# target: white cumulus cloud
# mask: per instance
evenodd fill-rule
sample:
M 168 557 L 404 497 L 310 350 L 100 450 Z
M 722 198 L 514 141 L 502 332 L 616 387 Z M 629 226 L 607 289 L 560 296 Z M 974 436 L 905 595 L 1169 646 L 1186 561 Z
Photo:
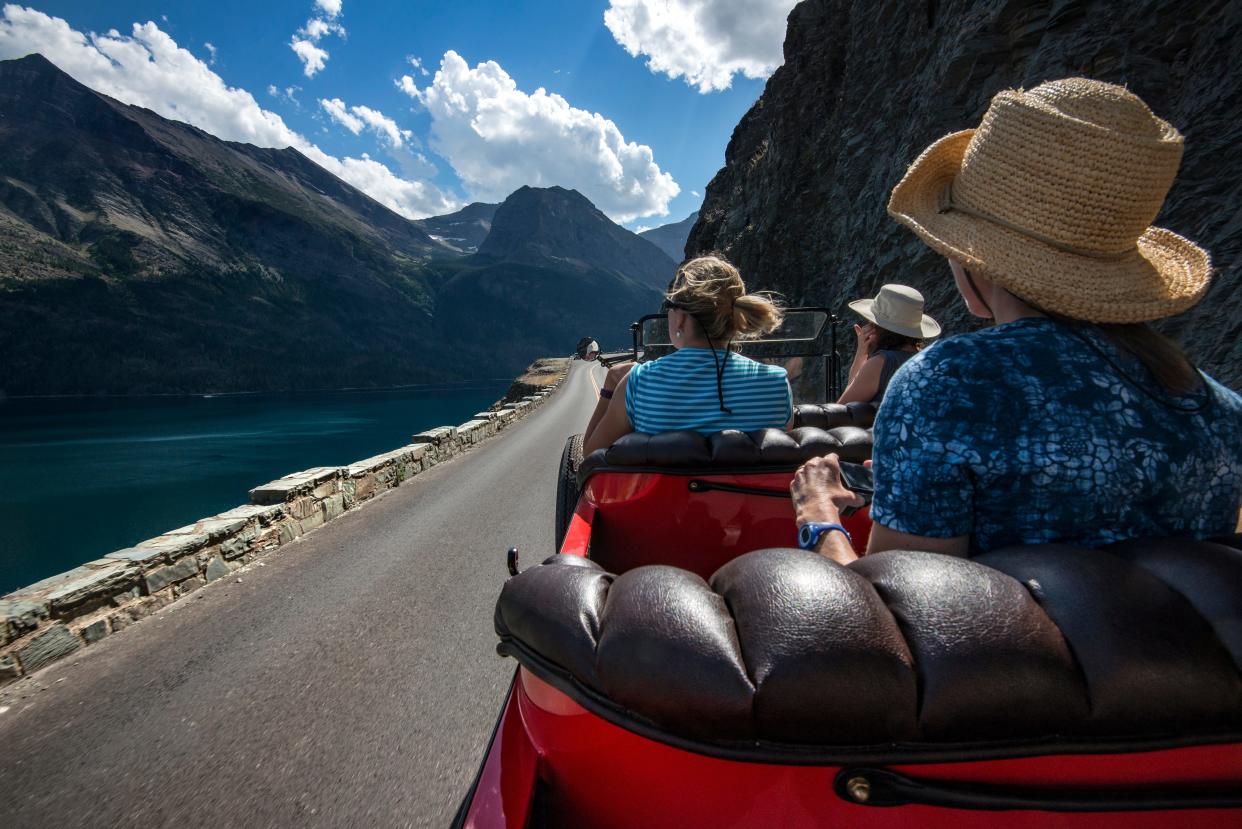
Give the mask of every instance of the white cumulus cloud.
M 417 71 L 424 77 L 430 76 L 430 72 L 426 69 L 421 60 L 421 59 L 415 56 L 407 56 L 407 60 L 414 68 Z
M 396 81 L 397 87 L 410 96 L 420 101 L 422 100 L 422 92 L 418 88 L 416 83 L 411 76 L 405 75 Z
M 400 129 L 394 120 L 369 107 L 359 105 L 349 107 L 339 98 L 322 99 L 318 102 L 331 119 L 357 136 L 364 128 L 369 128 L 386 140 L 391 147 L 400 148 L 413 136 L 410 131 Z
M 517 88 L 516 82 L 494 61 L 483 62 L 472 68 L 454 51 L 447 52 L 429 86 L 420 89 L 410 75 L 398 79 L 397 86 L 423 104 L 432 118 L 431 147 L 448 160 L 474 198 L 498 201 L 522 185 L 561 186 L 577 189 L 614 220 L 625 223 L 643 215 L 667 215 L 669 202 L 681 191 L 671 175 L 660 170 L 649 146 L 627 141 L 615 124 L 599 114 L 573 107 L 562 97 L 540 88 L 529 94 Z
M 315 0 L 315 6 L 320 10 L 330 17 L 336 17 L 341 13 L 342 7 L 342 0 Z
M 341 24 L 324 20 L 319 18 L 310 18 L 300 32 L 316 42 L 326 35 L 330 34 L 345 35 L 346 31 Z
M 604 22 L 618 43 L 632 56 L 646 55 L 649 70 L 682 79 L 703 93 L 728 89 L 737 73 L 752 78 L 765 78 L 782 64 L 786 17 L 799 0 L 610 0 L 610 8 L 605 11 Z
M 300 103 L 296 97 L 296 93 L 301 92 L 301 87 L 295 86 L 286 86 L 283 90 L 270 83 L 267 89 L 269 95 L 276 98 L 287 101 L 300 108 Z
M 319 103 L 332 120 L 336 122 L 357 136 L 365 126 L 362 120 L 350 114 L 348 108 L 341 99 L 320 99 Z
M 370 158 L 337 158 L 327 154 L 285 124 L 281 116 L 260 107 L 249 91 L 228 85 L 208 65 L 180 46 L 153 22 L 133 25 L 130 36 L 113 30 L 103 34 L 85 34 L 73 29 L 65 20 L 10 3 L 0 10 L 0 59 L 18 58 L 37 51 L 84 85 L 124 102 L 150 109 L 165 117 L 192 124 L 222 139 L 278 148 L 294 147 L 310 159 L 398 213 L 414 218 L 450 212 L 459 206 L 458 201 L 428 182 L 400 178 L 384 165 Z
M 343 37 L 347 34 L 344 26 L 332 19 L 325 19 L 321 17 L 311 17 L 291 38 L 290 47 L 302 62 L 304 74 L 309 78 L 322 71 L 330 55 L 319 43 L 323 37 L 333 34 Z M 333 19 L 341 13 L 341 0 L 316 0 L 316 8 Z
M 329 52 L 317 46 L 311 40 L 297 38 L 296 34 L 291 40 L 290 47 L 302 62 L 304 74 L 309 78 L 313 76 L 324 68 L 329 57 Z
M 362 105 L 350 107 L 351 113 L 358 118 L 379 135 L 387 140 L 389 144 L 395 148 L 400 148 L 406 140 L 410 139 L 412 135 L 410 131 L 400 129 L 393 119 L 386 116 L 381 112 Z

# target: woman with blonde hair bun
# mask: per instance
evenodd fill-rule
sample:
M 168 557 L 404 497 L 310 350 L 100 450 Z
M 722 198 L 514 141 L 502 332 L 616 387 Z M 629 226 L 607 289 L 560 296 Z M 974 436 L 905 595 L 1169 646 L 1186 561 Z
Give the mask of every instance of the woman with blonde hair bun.
M 762 335 L 778 328 L 783 318 L 782 310 L 770 297 L 747 293 L 739 271 L 723 257 L 715 253 L 687 261 L 679 267 L 662 304 L 675 351 L 653 362 L 615 367 L 609 371 L 598 404 L 584 435 L 584 453 L 604 448 L 629 432 L 655 433 L 679 430 L 696 430 L 705 434 L 728 429 L 752 430 L 790 425 L 793 413 L 792 396 L 785 369 L 752 361 L 730 349 L 735 340 Z

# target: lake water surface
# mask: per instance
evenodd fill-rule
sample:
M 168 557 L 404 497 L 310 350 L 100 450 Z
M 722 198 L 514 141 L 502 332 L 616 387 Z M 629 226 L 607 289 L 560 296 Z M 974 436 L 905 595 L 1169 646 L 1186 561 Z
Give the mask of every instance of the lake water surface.
M 248 502 L 249 488 L 309 467 L 343 465 L 402 446 L 412 434 L 435 426 L 461 423 L 505 394 L 508 379 L 454 385 L 374 391 L 122 399 L 25 399 L 0 401 L 0 595 L 180 526 Z

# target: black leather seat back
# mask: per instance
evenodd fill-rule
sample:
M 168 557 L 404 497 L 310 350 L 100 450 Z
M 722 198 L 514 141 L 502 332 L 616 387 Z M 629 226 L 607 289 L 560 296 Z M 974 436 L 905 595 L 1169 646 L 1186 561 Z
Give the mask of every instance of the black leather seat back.
M 807 552 L 787 549 L 757 551 L 734 560 L 706 581 L 671 567 L 645 567 L 614 577 L 561 555 L 510 580 L 501 594 L 495 619 L 502 649 L 609 720 L 710 753 L 778 761 L 849 756 L 863 749 L 896 758 L 926 755 L 945 757 L 1065 750 L 1112 751 L 1242 738 L 1242 640 L 1242 544 L 1163 539 L 1129 542 L 1101 551 L 1054 545 L 997 550 L 975 561 L 901 550 L 867 557 L 846 568 Z
M 873 403 L 852 403 L 848 404 L 826 403 L 799 404 L 795 409 L 795 427 L 814 427 L 827 430 L 842 426 L 853 426 L 866 429 L 871 429 L 878 409 Z
M 728 430 L 706 435 L 690 430 L 655 434 L 631 433 L 622 437 L 609 448 L 597 450 L 584 458 L 578 473 L 579 482 L 584 483 L 594 474 L 601 471 L 630 472 L 663 472 L 668 474 L 755 473 L 795 470 L 809 459 L 835 452 L 845 461 L 861 463 L 871 457 L 871 434 L 867 429 L 854 425 L 840 425 L 826 430 L 810 426 L 797 428 L 788 433 L 778 429 L 765 429 L 748 432 Z

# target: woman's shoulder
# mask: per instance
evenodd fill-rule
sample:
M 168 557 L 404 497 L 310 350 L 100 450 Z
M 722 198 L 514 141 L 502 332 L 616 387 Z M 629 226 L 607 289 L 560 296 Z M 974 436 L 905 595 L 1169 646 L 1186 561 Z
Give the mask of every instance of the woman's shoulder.
M 675 372 L 686 367 L 687 364 L 696 362 L 697 356 L 688 349 L 678 349 L 662 355 L 657 358 L 636 363 L 631 373 L 637 372 L 655 375 L 671 372 Z
M 1022 353 L 1030 351 L 1021 338 L 998 327 L 946 337 L 912 355 L 896 368 L 885 394 L 885 400 L 905 398 L 912 403 L 929 395 L 939 397 L 956 392 L 977 402 L 996 394 L 1009 394 L 1008 384 L 1023 373 L 1021 364 L 1029 358 Z
M 906 361 L 906 365 L 969 377 L 984 373 L 993 383 L 1007 365 L 1025 364 L 1041 353 L 1055 354 L 1056 348 L 1052 343 L 1062 333 L 1052 321 L 1041 318 L 1027 318 L 973 332 L 944 337 Z

